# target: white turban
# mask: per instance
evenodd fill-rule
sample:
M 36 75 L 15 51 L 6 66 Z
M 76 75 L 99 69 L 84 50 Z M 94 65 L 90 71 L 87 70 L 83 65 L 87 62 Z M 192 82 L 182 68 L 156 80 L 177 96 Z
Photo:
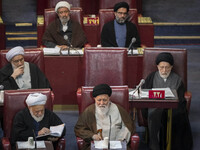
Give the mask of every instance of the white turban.
M 29 95 L 26 100 L 26 104 L 29 106 L 41 105 L 45 105 L 47 100 L 47 96 L 43 94 L 39 93 L 32 93 L 34 94 L 29 94 Z
M 57 12 L 57 11 L 60 7 L 64 7 L 68 8 L 69 12 L 70 11 L 70 7 L 71 7 L 69 3 L 65 1 L 61 1 L 57 3 L 55 8 L 55 12 Z
M 16 46 L 18 47 L 15 47 L 9 50 L 6 54 L 6 58 L 10 63 L 10 61 L 14 56 L 19 55 L 24 55 L 24 48 L 20 46 Z

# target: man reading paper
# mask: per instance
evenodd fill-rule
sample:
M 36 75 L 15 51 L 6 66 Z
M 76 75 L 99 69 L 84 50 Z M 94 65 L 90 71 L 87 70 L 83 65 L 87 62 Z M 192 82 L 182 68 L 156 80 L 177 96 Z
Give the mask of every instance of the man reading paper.
M 112 93 L 112 89 L 106 84 L 101 84 L 94 87 L 92 96 L 94 97 L 95 103 L 96 104 L 92 104 L 86 108 L 79 118 L 77 123 L 75 126 L 75 135 L 85 140 L 85 144 L 83 148 L 84 149 L 90 149 L 90 144 L 92 140 L 93 140 L 97 141 L 102 140 L 106 137 L 110 137 L 111 142 L 112 141 L 124 141 L 124 140 L 129 144 L 131 134 L 135 132 L 135 127 L 131 118 L 127 112 L 127 111 L 118 105 L 113 103 L 110 101 L 110 97 Z M 102 134 L 98 134 L 98 133 L 101 129 L 102 130 Z
M 40 93 L 32 93 L 34 94 L 29 94 L 29 95 L 26 100 L 26 103 L 28 107 L 18 112 L 14 118 L 13 125 L 11 133 L 11 141 L 12 149 L 14 150 L 16 141 L 27 141 L 28 137 L 32 137 L 37 136 L 45 135 L 50 133 L 50 126 L 54 126 L 58 125 L 63 124 L 63 123 L 59 117 L 53 112 L 44 108 L 47 100 L 47 96 Z M 49 140 L 53 141 L 54 147 L 55 148 L 56 147 L 58 138 L 49 138 L 49 136 L 44 136 L 39 139 L 41 140 Z M 65 129 L 66 131 L 65 127 L 61 137 L 65 135 Z

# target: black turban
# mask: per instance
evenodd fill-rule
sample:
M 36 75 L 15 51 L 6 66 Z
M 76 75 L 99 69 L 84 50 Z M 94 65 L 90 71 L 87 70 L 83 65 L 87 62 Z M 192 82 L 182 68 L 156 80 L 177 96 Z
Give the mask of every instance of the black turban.
M 127 2 L 120 2 L 116 4 L 115 4 L 114 8 L 114 12 L 115 12 L 120 8 L 126 8 L 128 13 L 129 9 L 129 6 Z
M 102 94 L 106 94 L 110 97 L 112 93 L 112 90 L 109 85 L 105 84 L 100 84 L 96 86 L 93 88 L 93 91 L 92 96 L 95 97 Z
M 174 62 L 173 56 L 170 54 L 172 53 L 164 52 L 162 53 L 161 53 L 157 56 L 156 61 L 157 66 L 160 62 L 165 61 L 163 62 L 168 62 L 169 64 L 173 66 Z

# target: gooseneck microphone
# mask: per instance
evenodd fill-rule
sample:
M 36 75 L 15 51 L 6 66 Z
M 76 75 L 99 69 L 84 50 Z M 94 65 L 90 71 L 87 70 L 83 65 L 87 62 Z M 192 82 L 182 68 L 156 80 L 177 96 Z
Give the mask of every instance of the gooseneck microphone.
M 140 82 L 136 87 L 136 88 L 133 93 L 134 93 L 139 90 L 139 89 L 145 82 L 144 78 L 143 80 L 142 78 Z
M 110 142 L 111 130 L 111 123 L 112 125 L 111 119 L 111 115 L 109 115 L 110 125 L 109 133 L 108 146 L 108 150 L 110 150 Z
M 33 130 L 33 136 L 35 143 L 35 150 L 37 150 L 37 144 L 36 137 L 34 129 Z
M 134 36 L 131 40 L 131 43 L 129 45 L 128 50 L 133 50 L 133 45 L 136 41 L 136 38 Z
M 64 39 L 66 40 L 68 45 L 69 45 L 68 48 L 68 55 L 70 55 L 70 49 L 72 46 L 70 40 L 69 42 L 69 38 L 68 35 L 64 35 Z

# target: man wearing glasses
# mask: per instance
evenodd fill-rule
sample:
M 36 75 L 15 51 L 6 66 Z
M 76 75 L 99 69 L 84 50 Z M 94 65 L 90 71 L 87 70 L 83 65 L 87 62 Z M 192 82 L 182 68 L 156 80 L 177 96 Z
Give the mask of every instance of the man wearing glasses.
M 133 47 L 140 47 L 140 39 L 138 31 L 136 25 L 129 21 L 128 20 L 129 16 L 128 15 L 129 9 L 129 5 L 125 2 L 120 2 L 116 4 L 115 3 L 114 10 L 115 19 L 109 22 L 104 25 L 101 34 L 101 43 L 102 47 L 130 47 L 128 46 L 132 43 Z
M 7 59 L 9 63 L 2 68 L 0 70 L 0 85 L 2 85 L 4 86 L 4 90 L 26 89 L 48 88 L 51 88 L 48 80 L 38 67 L 34 64 L 24 61 L 24 49 L 20 45 L 9 50 L 6 54 L 6 59 Z

